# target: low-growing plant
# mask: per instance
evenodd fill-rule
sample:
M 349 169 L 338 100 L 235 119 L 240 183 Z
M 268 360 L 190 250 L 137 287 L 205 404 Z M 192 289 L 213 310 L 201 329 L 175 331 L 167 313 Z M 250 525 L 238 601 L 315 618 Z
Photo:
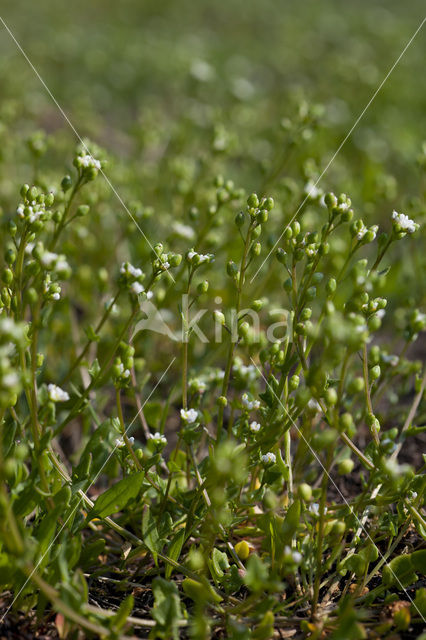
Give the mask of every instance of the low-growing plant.
M 36 607 L 38 619 L 53 609 L 61 637 L 72 637 L 77 628 L 97 637 L 128 637 L 132 629 L 148 630 L 151 638 L 197 637 L 268 638 L 280 629 L 296 629 L 310 637 L 363 638 L 370 629 L 378 636 L 421 622 L 426 614 L 424 588 L 413 588 L 426 566 L 425 477 L 425 459 L 411 453 L 424 429 L 420 407 L 426 380 L 413 346 L 426 324 L 425 315 L 410 303 L 392 299 L 392 263 L 397 255 L 403 260 L 419 232 L 419 224 L 403 213 L 390 210 L 384 229 L 366 224 L 345 194 L 324 193 L 313 183 L 272 188 L 276 202 L 267 191 L 249 195 L 221 176 L 194 186 L 187 217 L 154 245 L 142 230 L 141 260 L 117 260 L 114 273 L 102 268 L 102 246 L 86 245 L 98 269 L 87 267 L 79 246 L 91 225 L 99 225 L 105 191 L 106 152 L 86 142 L 79 146 L 71 172 L 50 189 L 38 160 L 46 145 L 39 133 L 30 139 L 29 148 L 37 159 L 34 186 L 22 185 L 16 213 L 5 217 L 0 320 L 1 494 L 0 578 L 3 589 L 11 591 L 10 608 L 28 611 Z M 129 206 L 133 234 L 152 213 L 137 203 Z M 99 583 L 107 588 L 106 606 L 93 595 Z M 148 612 L 138 602 L 142 590 L 149 591 Z M 408 448 L 413 463 L 401 463 L 400 454 Z M 390 614 L 379 619 L 375 611 L 387 604 Z M 422 213 L 419 201 L 413 200 L 409 214 Z M 108 605 L 108 593 L 119 596 L 119 606 Z

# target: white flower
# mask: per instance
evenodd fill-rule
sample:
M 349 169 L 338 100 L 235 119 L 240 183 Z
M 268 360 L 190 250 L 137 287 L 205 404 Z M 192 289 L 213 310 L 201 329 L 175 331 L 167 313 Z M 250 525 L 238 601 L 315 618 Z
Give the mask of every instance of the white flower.
M 185 225 L 179 222 L 174 222 L 173 225 L 173 229 L 176 234 L 186 239 L 190 240 L 194 238 L 195 234 L 193 228 L 187 225 Z
M 59 258 L 58 254 L 49 251 L 45 251 L 42 255 L 40 259 L 40 263 L 41 262 L 43 266 L 47 268 L 52 266 L 57 260 Z
M 409 233 L 414 233 L 419 227 L 419 225 L 409 218 L 406 214 L 399 213 L 393 209 L 392 218 L 394 223 L 400 227 L 402 231 Z
M 187 409 L 182 409 L 181 408 L 180 413 L 182 420 L 183 420 L 189 424 L 193 423 L 197 420 L 198 416 L 198 412 L 194 409 L 185 410 Z
M 287 544 L 284 548 L 284 559 L 290 562 L 294 562 L 296 564 L 300 564 L 302 560 L 302 555 L 297 551 L 293 551 Z
M 52 297 L 52 299 L 56 301 L 60 300 L 60 294 L 58 292 L 54 292 L 56 293 L 53 293 L 51 297 Z
M 304 188 L 304 192 L 308 198 L 314 200 L 322 196 L 323 195 L 323 191 L 319 188 L 316 185 L 313 180 L 309 180 L 305 186 Z
M 276 461 L 276 457 L 274 453 L 270 452 L 267 453 L 262 455 L 261 458 L 262 462 L 265 464 L 274 464 Z
M 124 275 L 129 275 L 133 276 L 134 279 L 138 278 L 143 275 L 143 271 L 139 268 L 134 267 L 133 265 L 128 262 L 123 262 L 120 269 L 120 273 Z
M 77 162 L 80 167 L 89 168 L 94 168 L 98 170 L 102 169 L 101 168 L 101 163 L 90 155 L 91 154 L 87 154 L 82 156 L 78 156 Z
M 8 373 L 2 377 L 2 386 L 7 389 L 15 387 L 18 384 L 19 380 L 17 375 L 15 372 L 12 372 Z
M 69 400 L 70 397 L 68 393 L 56 385 L 51 383 L 47 385 L 48 395 L 49 399 L 53 402 L 63 402 Z
M 320 405 L 316 399 L 311 398 L 308 403 L 308 406 L 309 408 L 317 413 L 320 413 L 322 410 Z
M 251 422 L 249 427 L 252 432 L 255 433 L 259 432 L 261 426 L 258 422 L 252 421 L 254 422 Z
M 121 438 L 117 438 L 115 441 L 115 447 L 120 448 L 125 446 L 124 440 Z
M 249 410 L 255 410 L 259 409 L 261 403 L 257 400 L 249 400 L 248 394 L 244 393 L 242 396 L 242 403 L 245 408 Z
M 167 444 L 167 440 L 165 436 L 159 432 L 155 432 L 154 434 L 149 434 L 148 437 L 150 439 L 158 444 L 163 444 L 163 445 Z
M 319 504 L 317 503 L 312 503 L 308 508 L 308 509 L 313 515 L 318 516 L 319 516 Z M 327 513 L 327 507 L 324 507 L 324 514 Z
M 141 283 L 134 281 L 130 287 L 130 289 L 133 293 L 137 295 L 141 294 L 144 290 L 144 286 L 140 284 Z
M 365 235 L 366 234 L 368 229 L 367 228 L 365 225 L 363 225 L 356 235 L 356 237 L 358 240 L 362 240 L 362 239 Z

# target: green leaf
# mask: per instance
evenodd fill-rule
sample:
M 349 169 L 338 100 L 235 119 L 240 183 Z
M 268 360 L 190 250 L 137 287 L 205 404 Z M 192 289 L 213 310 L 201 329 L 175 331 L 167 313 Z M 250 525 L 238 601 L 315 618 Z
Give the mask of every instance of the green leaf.
M 265 585 L 268 581 L 269 574 L 267 566 L 265 565 L 257 554 L 251 554 L 247 563 L 247 571 L 243 581 L 249 589 L 254 592 L 259 592 L 263 590 Z
M 402 555 L 395 558 L 383 569 L 383 583 L 388 586 L 406 587 L 416 582 L 417 578 L 416 572 L 422 573 L 424 575 L 426 572 L 426 549 L 414 552 L 411 554 Z
M 116 614 L 112 620 L 112 625 L 114 629 L 118 631 L 122 629 L 126 622 L 128 617 L 131 613 L 133 609 L 134 605 L 134 598 L 132 594 L 129 594 L 121 603 L 118 610 Z
M 300 522 L 300 516 L 301 508 L 299 500 L 295 500 L 290 506 L 287 511 L 282 527 L 282 538 L 285 544 L 290 544 L 291 541 L 299 526 Z
M 153 554 L 156 563 L 157 557 L 157 553 L 161 551 L 163 544 L 163 540 L 160 539 L 156 525 L 155 520 L 152 516 L 149 506 L 145 505 L 142 518 L 142 534 L 143 540 L 147 547 Z
M 179 640 L 179 621 L 183 618 L 178 590 L 174 582 L 168 581 L 160 577 L 157 577 L 153 580 L 152 587 L 155 603 L 151 613 L 152 617 L 156 623 L 155 632 L 155 638 Z
M 183 527 L 175 535 L 170 543 L 168 550 L 168 556 L 173 560 L 178 562 L 180 555 L 185 539 L 185 527 Z M 173 565 L 166 565 L 165 575 L 166 579 L 170 578 L 174 569 Z
M 98 497 L 92 509 L 87 516 L 87 523 L 95 517 L 104 518 L 123 509 L 127 505 L 129 501 L 137 497 L 141 490 L 143 481 L 145 476 L 144 472 L 137 472 L 122 479 Z

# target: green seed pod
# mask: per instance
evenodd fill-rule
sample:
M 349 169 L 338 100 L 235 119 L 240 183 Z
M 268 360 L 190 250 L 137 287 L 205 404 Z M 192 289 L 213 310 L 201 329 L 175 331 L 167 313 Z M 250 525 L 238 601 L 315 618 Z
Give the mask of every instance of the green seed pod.
M 253 193 L 248 197 L 247 201 L 247 205 L 251 208 L 257 208 L 259 205 L 259 200 L 257 194 Z
M 265 300 L 261 299 L 256 299 L 258 300 L 255 300 L 251 303 L 250 308 L 257 312 L 259 312 L 263 307 L 265 303 Z
M 376 314 L 369 318 L 367 323 L 369 331 L 373 332 L 378 330 L 380 327 L 382 323 L 380 317 Z
M 294 221 L 292 225 L 292 235 L 295 237 L 299 234 L 301 229 L 300 224 L 298 221 Z
M 380 377 L 381 373 L 381 370 L 379 365 L 374 365 L 370 370 L 370 379 L 372 380 L 376 380 Z
M 54 194 L 51 192 L 50 191 L 48 195 L 47 193 L 45 200 L 45 203 L 47 207 L 51 207 L 54 203 L 55 197 L 54 199 Z
M 268 218 L 268 211 L 265 209 L 261 209 L 258 214 L 256 218 L 257 222 L 261 224 L 267 222 Z
M 253 229 L 252 234 L 252 235 L 254 239 L 258 238 L 261 234 L 262 229 L 261 224 L 259 224 Z
M 3 287 L 0 294 L 1 300 L 3 304 L 8 309 L 11 303 L 11 297 L 9 291 L 6 287 Z
M 309 287 L 306 292 L 306 299 L 309 300 L 313 300 L 316 296 L 317 291 L 315 286 L 311 286 L 313 287 Z
M 340 520 L 336 520 L 333 525 L 331 533 L 334 535 L 341 537 L 345 533 L 346 529 L 346 525 L 344 521 Z
M 229 195 L 228 191 L 225 188 L 221 188 L 217 190 L 216 196 L 218 204 L 223 204 L 229 200 Z
M 332 406 L 336 405 L 338 398 L 337 391 L 333 388 L 328 388 L 325 393 L 324 398 L 327 405 L 328 406 Z
M 353 393 L 358 393 L 364 390 L 364 379 L 361 377 L 356 377 L 349 382 L 348 387 L 348 392 L 352 394 Z
M 228 403 L 227 398 L 224 396 L 219 396 L 217 400 L 217 402 L 218 406 L 222 407 L 226 407 Z
M 326 291 L 328 295 L 332 295 L 336 290 L 337 286 L 337 282 L 336 282 L 335 278 L 330 278 L 327 283 L 326 286 Z
M 351 473 L 354 467 L 354 461 L 350 458 L 346 458 L 339 463 L 338 468 L 338 473 L 341 475 L 345 475 Z
M 320 244 L 318 251 L 321 256 L 326 255 L 328 254 L 330 250 L 330 246 L 328 242 L 324 242 Z
M 182 255 L 180 254 L 174 254 L 169 257 L 169 263 L 171 267 L 178 267 L 181 263 L 182 259 Z
M 22 198 L 25 198 L 30 188 L 28 184 L 23 184 L 20 190 L 20 194 Z
M 321 272 L 317 272 L 313 275 L 312 280 L 312 282 L 315 284 L 320 284 L 322 281 L 324 277 L 324 274 Z
M 8 225 L 8 229 L 9 233 L 13 238 L 16 234 L 17 230 L 17 226 L 14 220 L 9 220 Z
M 312 488 L 309 484 L 305 483 L 301 483 L 303 484 L 300 484 L 297 490 L 299 497 L 305 501 L 306 502 L 310 502 L 312 498 Z
M 7 285 L 10 285 L 13 281 L 14 278 L 13 273 L 10 268 L 5 268 L 2 273 L 2 278 L 3 282 Z
M 14 248 L 10 248 L 6 250 L 5 255 L 5 261 L 9 266 L 13 265 L 16 259 L 16 252 Z
M 90 207 L 87 205 L 79 205 L 76 211 L 76 215 L 79 217 L 83 217 L 87 215 L 89 213 Z
M 273 198 L 271 197 L 269 197 L 264 201 L 262 206 L 269 211 L 270 211 L 274 208 L 275 204 Z
M 295 331 L 297 335 L 304 336 L 307 334 L 306 329 L 305 323 L 301 322 L 298 322 L 295 327 Z
M 27 301 L 32 305 L 36 304 L 39 298 L 38 294 L 35 288 L 31 287 L 26 291 L 26 292 L 25 296 Z
M 354 424 L 352 415 L 347 412 L 342 414 L 339 418 L 339 427 L 340 431 L 344 432 L 351 428 Z
M 312 314 L 312 309 L 308 307 L 306 307 L 302 312 L 300 316 L 301 321 L 305 321 L 311 318 Z

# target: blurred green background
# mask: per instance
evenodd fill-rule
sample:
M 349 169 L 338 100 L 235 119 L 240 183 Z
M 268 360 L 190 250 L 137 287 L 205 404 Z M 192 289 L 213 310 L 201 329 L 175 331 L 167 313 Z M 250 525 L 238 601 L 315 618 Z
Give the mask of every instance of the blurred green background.
M 197 249 L 214 251 L 221 261 L 238 255 L 238 241 L 232 225 L 219 226 L 223 218 L 232 220 L 243 200 L 226 208 L 211 226 L 207 214 L 217 195 L 213 180 L 218 173 L 235 182 L 235 187 L 273 195 L 277 201 L 263 249 L 264 258 L 297 208 L 310 180 L 316 180 L 424 18 L 424 2 L 418 0 L 402 3 L 390 0 L 346 2 L 335 0 L 293 2 L 225 0 L 216 1 L 124 0 L 117 3 L 103 0 L 62 2 L 39 0 L 35 3 L 2 1 L 1 15 L 81 136 L 86 136 L 104 148 L 109 161 L 106 173 L 152 243 L 165 240 L 170 248 L 185 252 L 192 242 L 172 229 L 176 220 L 193 227 L 199 239 Z M 426 116 L 426 75 L 424 71 L 426 31 L 423 27 L 321 181 L 320 188 L 350 194 L 356 212 L 369 224 L 379 223 L 388 231 L 393 207 L 423 222 L 424 210 L 426 150 L 422 150 Z M 4 27 L 0 25 L 0 204 L 6 218 L 14 213 L 20 184 L 35 180 L 55 190 L 65 172 L 70 172 L 76 138 Z M 93 207 L 89 221 L 71 231 L 63 250 L 76 267 L 73 284 L 89 319 L 97 310 L 92 297 L 113 287 L 92 270 L 105 268 L 111 281 L 124 258 L 144 266 L 151 251 L 107 185 L 100 177 L 95 190 L 87 191 L 87 202 Z M 394 304 L 420 305 L 425 292 L 420 275 L 426 266 L 421 239 L 410 238 L 392 249 L 396 267 L 388 285 Z M 25 141 L 39 128 L 48 134 L 47 152 L 35 167 Z M 281 275 L 272 257 L 263 269 L 264 276 L 275 278 L 282 298 Z M 303 219 L 314 228 L 322 224 L 320 212 L 308 209 Z M 254 295 L 266 293 L 263 279 L 254 282 Z

